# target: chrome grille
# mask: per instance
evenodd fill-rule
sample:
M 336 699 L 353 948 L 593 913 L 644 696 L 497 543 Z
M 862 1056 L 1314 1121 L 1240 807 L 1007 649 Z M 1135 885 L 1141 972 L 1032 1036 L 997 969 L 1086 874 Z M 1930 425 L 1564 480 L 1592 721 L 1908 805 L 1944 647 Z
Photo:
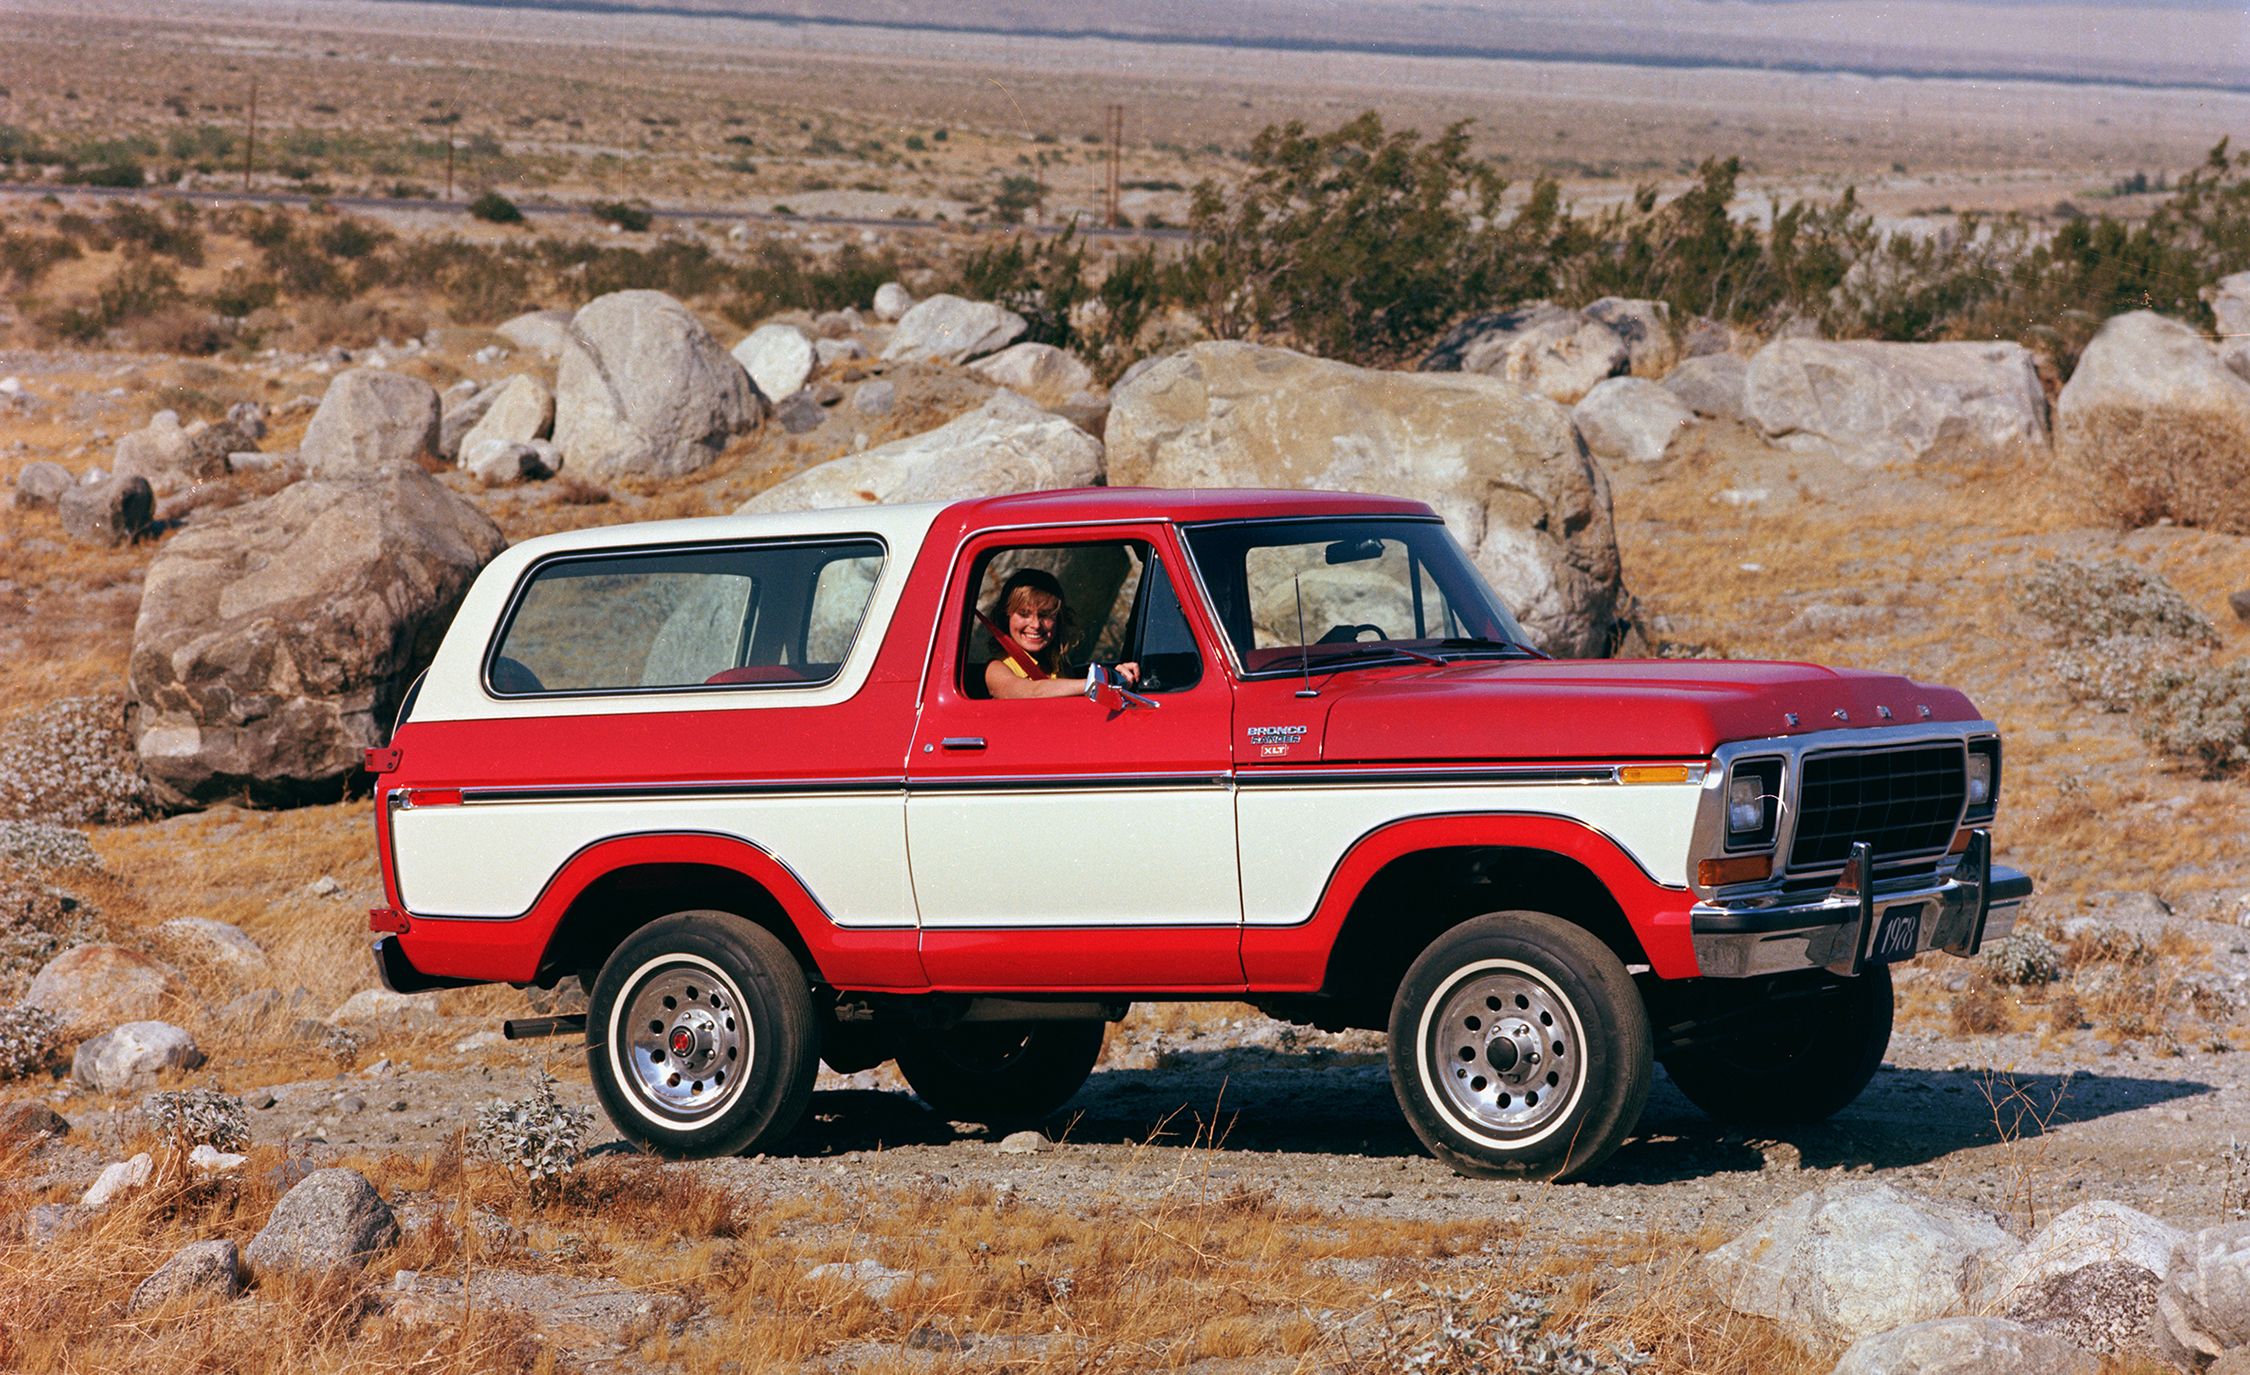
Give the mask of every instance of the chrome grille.
M 1945 851 L 1953 839 L 1965 799 L 1964 749 L 1958 742 L 1811 755 L 1804 760 L 1790 866 L 1796 870 L 1841 866 L 1855 841 L 1869 842 L 1879 862 Z

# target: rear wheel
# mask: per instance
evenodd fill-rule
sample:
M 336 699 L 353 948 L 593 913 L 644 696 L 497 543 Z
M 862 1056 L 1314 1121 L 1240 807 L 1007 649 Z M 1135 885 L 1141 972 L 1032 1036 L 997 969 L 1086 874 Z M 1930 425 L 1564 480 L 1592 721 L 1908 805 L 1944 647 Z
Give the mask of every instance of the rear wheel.
M 773 934 L 732 914 L 702 911 L 673 914 L 638 929 L 609 957 L 591 991 L 587 1054 L 596 1093 L 619 1132 L 666 1155 L 696 1158 L 768 1149 L 796 1127 L 808 1103 L 818 1064 L 811 995 L 804 969 Z
M 897 1053 L 897 1067 L 915 1092 L 945 1118 L 996 1125 L 1036 1122 L 1069 1100 L 1081 1088 L 1100 1056 L 1107 1024 L 1097 1021 L 1038 1021 L 1034 1022 L 972 1022 L 921 1035 Z
M 1877 1071 L 1893 1030 L 1893 992 L 1889 966 L 1876 964 L 1861 974 L 1816 991 L 1769 997 L 1723 1040 L 1670 1052 L 1662 1061 L 1673 1082 L 1687 1098 L 1718 1122 L 1733 1124 L 1803 1124 L 1824 1120 L 1856 1099 Z
M 1394 1091 L 1409 1122 L 1433 1154 L 1463 1174 L 1492 1177 L 1572 1178 L 1593 1169 L 1621 1143 L 1638 1121 L 1651 1079 L 1651 1036 L 1639 994 L 1615 953 L 1584 929 L 1545 913 L 1504 912 L 1476 917 L 1443 933 L 1410 967 L 1394 999 L 1389 1028 L 1389 1058 Z

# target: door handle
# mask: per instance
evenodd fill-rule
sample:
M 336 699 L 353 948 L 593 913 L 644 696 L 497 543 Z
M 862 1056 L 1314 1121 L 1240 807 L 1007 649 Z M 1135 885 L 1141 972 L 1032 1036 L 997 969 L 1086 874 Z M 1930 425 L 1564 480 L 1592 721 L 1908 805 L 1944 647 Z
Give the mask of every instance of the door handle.
M 942 748 L 951 751 L 965 751 L 982 750 L 986 748 L 986 740 L 982 737 L 960 736 L 962 737 L 944 737 L 941 741 Z

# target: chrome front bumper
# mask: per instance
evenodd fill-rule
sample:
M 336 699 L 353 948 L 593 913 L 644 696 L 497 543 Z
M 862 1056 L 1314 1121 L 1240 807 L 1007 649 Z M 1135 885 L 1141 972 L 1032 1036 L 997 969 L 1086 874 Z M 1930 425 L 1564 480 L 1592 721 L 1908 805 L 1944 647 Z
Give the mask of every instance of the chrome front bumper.
M 2011 931 L 2018 907 L 2034 890 L 2026 874 L 1992 864 L 1989 832 L 1977 830 L 1951 877 L 1934 883 L 1922 877 L 1885 884 L 1871 881 L 1875 860 L 1867 844 L 1856 845 L 1833 890 L 1815 899 L 1774 895 L 1698 902 L 1691 910 L 1691 936 L 1702 976 L 1738 979 L 1817 967 L 1846 976 L 1858 974 L 1873 956 L 1872 947 L 1886 914 L 1916 903 L 1922 907 L 1913 954 L 1935 949 L 1966 957 Z

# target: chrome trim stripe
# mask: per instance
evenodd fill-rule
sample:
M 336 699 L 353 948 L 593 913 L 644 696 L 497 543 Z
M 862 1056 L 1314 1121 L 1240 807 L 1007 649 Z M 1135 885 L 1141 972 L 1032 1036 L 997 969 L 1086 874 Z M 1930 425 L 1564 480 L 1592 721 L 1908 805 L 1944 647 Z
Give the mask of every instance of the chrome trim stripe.
M 1250 788 L 1318 790 L 1391 786 L 1449 787 L 1492 786 L 1619 785 L 1618 766 L 1554 768 L 1324 770 L 1317 768 L 1207 772 L 1059 775 L 1013 774 L 786 780 L 713 780 L 663 783 L 595 784 L 531 788 L 461 788 L 462 805 L 477 805 L 624 800 L 707 799 L 802 796 L 933 794 L 973 791 L 1066 792 L 1087 791 Z M 394 800 L 412 789 L 392 789 Z
M 865 795 L 877 796 L 904 792 L 907 781 L 895 776 L 862 779 L 732 780 L 634 784 L 597 784 L 536 788 L 462 788 L 462 805 L 619 800 L 639 801 L 741 797 Z
M 1131 774 L 1076 776 L 1059 778 L 1053 776 L 1009 775 L 915 778 L 906 789 L 909 796 L 973 792 L 1062 793 L 1126 791 L 1189 791 L 1228 790 L 1234 780 L 1225 773 L 1186 773 L 1178 774 Z
M 1450 768 L 1301 768 L 1241 770 L 1234 775 L 1238 786 L 1247 788 L 1292 787 L 1319 789 L 1377 786 L 1452 786 L 1475 785 L 1514 786 L 1569 784 L 1618 784 L 1618 766 L 1584 767 L 1529 767 L 1468 769 Z

